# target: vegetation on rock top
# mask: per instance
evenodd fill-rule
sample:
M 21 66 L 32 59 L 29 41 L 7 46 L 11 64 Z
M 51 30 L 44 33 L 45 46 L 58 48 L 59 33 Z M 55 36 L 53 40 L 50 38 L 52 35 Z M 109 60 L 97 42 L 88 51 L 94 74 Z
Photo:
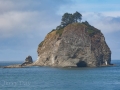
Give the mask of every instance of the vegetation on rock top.
M 75 23 L 83 24 L 83 25 L 87 26 L 86 30 L 90 36 L 92 36 L 98 32 L 100 32 L 100 31 L 92 26 L 86 21 L 81 23 L 82 18 L 82 14 L 80 14 L 80 13 L 76 11 L 76 12 L 72 14 L 68 13 L 66 13 L 62 16 L 61 23 L 60 25 L 56 27 L 56 34 L 60 34 L 58 35 L 61 36 L 63 31 L 64 31 L 64 29 L 67 25 Z M 55 31 L 55 29 L 54 29 L 50 32 Z
M 56 31 L 56 34 L 60 34 L 58 35 L 61 36 L 64 30 L 64 28 L 62 29 L 60 29 Z
M 66 13 L 62 16 L 61 23 L 60 25 L 55 28 L 57 29 L 54 29 L 50 32 L 47 34 L 53 33 L 51 32 L 56 31 L 56 34 L 60 36 L 61 36 L 63 32 L 65 27 L 70 24 L 73 24 L 84 25 L 86 28 L 87 33 L 91 36 L 95 35 L 97 33 L 101 31 L 92 26 L 86 21 L 85 22 L 81 22 L 82 18 L 82 14 L 80 14 L 80 13 L 76 11 L 76 12 L 72 14 L 68 13 Z M 44 41 L 42 41 L 39 45 L 40 48 L 42 46 Z
M 61 23 L 60 25 L 56 27 L 56 30 L 62 29 L 68 25 L 74 23 L 80 23 L 82 19 L 82 15 L 78 12 L 76 10 L 76 12 L 72 14 L 68 13 L 66 13 L 62 16 Z
M 42 46 L 44 42 L 43 40 L 39 45 L 39 47 L 43 47 Z
M 90 36 L 92 36 L 97 33 L 101 31 L 92 26 L 86 21 L 81 23 L 87 26 L 86 30 Z

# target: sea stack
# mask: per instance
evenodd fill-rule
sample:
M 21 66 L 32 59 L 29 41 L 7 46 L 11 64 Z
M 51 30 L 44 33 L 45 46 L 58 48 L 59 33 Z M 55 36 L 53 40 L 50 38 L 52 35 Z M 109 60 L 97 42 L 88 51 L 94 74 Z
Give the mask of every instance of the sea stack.
M 111 51 L 107 44 L 106 43 L 104 35 L 101 32 L 101 31 L 96 28 L 92 26 L 86 21 L 81 23 L 77 22 L 71 23 L 62 28 L 54 30 L 47 34 L 47 35 L 44 40 L 40 43 L 37 50 L 38 54 L 38 58 L 36 62 L 35 60 L 35 65 L 44 66 L 61 67 L 89 67 L 106 66 L 111 64 Z

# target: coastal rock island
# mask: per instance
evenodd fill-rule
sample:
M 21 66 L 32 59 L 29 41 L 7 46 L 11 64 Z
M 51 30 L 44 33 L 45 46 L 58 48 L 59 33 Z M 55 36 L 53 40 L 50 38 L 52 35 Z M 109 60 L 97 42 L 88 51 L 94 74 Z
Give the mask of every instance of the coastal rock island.
M 101 31 L 96 28 L 92 26 L 86 21 L 84 22 L 75 22 L 69 23 L 61 28 L 57 28 L 48 33 L 44 40 L 40 43 L 37 50 L 38 54 L 38 58 L 37 61 L 34 62 L 34 65 L 44 66 L 61 67 L 91 67 L 104 66 L 111 65 L 111 51 L 107 44 L 105 40 L 105 38 Z
M 107 66 L 112 65 L 111 62 L 111 51 L 107 44 L 105 40 L 105 38 L 101 31 L 93 26 L 90 25 L 87 21 L 83 22 L 81 22 L 82 18 L 82 16 L 79 12 L 75 12 L 74 14 L 65 13 L 62 17 L 62 19 L 61 24 L 54 29 L 46 35 L 45 39 L 38 45 L 38 49 L 37 50 L 38 54 L 38 58 L 34 63 L 31 56 L 29 56 L 26 58 L 24 63 L 17 65 L 13 65 L 7 66 L 4 68 L 18 68 L 32 66 L 42 66 L 61 67 L 90 67 Z

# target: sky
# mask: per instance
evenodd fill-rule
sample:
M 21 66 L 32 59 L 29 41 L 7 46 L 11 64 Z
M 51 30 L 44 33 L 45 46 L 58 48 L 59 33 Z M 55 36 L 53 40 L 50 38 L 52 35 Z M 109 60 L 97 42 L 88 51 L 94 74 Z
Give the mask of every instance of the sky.
M 106 41 L 112 52 L 112 60 L 120 60 L 120 43 L 119 39 L 120 33 L 120 0 L 0 0 L 0 61 L 24 61 L 27 56 L 30 55 L 32 56 L 34 61 L 37 59 L 37 51 L 38 45 L 51 30 L 56 28 L 56 26 L 60 25 L 62 15 L 67 12 L 69 13 L 73 13 L 77 11 L 81 13 L 82 15 L 82 21 L 86 21 L 86 20 L 93 26 L 101 30 L 105 37 Z

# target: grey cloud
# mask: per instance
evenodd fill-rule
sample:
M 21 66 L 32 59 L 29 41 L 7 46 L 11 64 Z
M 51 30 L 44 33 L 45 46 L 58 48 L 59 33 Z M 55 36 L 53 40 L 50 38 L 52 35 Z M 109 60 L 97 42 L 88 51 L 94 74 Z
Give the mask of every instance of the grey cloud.
M 51 13 L 55 13 L 55 11 L 57 11 L 60 5 L 65 4 L 70 2 L 70 0 L 0 0 L 0 14 L 11 11 L 42 11 Z
M 56 27 L 60 22 L 61 16 L 57 15 L 56 14 L 57 9 L 58 11 L 59 6 L 63 4 L 68 3 L 69 0 L 37 0 L 1 0 L 0 3 L 0 34 L 0 38 L 8 38 L 15 35 L 27 33 L 31 33 L 35 31 L 37 32 L 41 31 L 45 34 L 42 34 L 42 36 L 49 32 L 49 30 L 50 30 Z
M 83 13 L 83 17 L 85 17 L 82 19 L 89 21 L 90 23 L 91 24 L 102 31 L 104 33 L 110 33 L 120 31 L 120 17 L 105 16 L 101 13 Z
M 33 32 L 37 32 L 42 31 L 40 32 L 45 32 L 47 33 L 46 29 L 47 30 L 52 30 L 50 29 L 55 28 L 56 25 L 59 24 L 58 20 L 59 22 L 58 16 L 50 17 L 52 16 L 46 16 L 46 14 L 41 12 L 9 12 L 1 15 L 0 16 L 0 37 L 4 38 L 5 37 L 9 37 L 16 34 L 21 34 Z
M 96 24 L 94 24 L 97 28 L 101 29 L 104 33 L 110 33 L 118 31 L 120 31 L 120 17 L 115 18 L 113 17 L 107 17 L 105 18 L 100 18 L 102 19 L 98 21 L 98 24 L 96 21 Z

